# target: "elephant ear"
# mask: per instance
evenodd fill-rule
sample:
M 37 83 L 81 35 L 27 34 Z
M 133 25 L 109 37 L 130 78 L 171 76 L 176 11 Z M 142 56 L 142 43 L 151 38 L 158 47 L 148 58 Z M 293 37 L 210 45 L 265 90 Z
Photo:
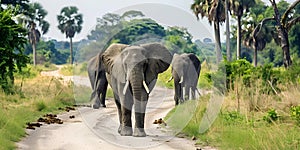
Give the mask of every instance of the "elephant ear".
M 172 60 L 172 56 L 168 49 L 164 46 L 162 44 L 156 43 L 151 43 L 149 44 L 145 44 L 140 46 L 146 49 L 146 57 L 148 60 L 148 65 L 146 70 L 146 74 L 145 79 L 146 77 L 146 82 L 149 83 L 153 80 L 156 79 L 158 74 L 163 72 L 168 69 L 169 66 Z
M 102 57 L 104 67 L 106 72 L 111 75 L 115 76 L 116 74 L 116 77 L 119 81 L 124 82 L 125 82 L 125 75 L 121 75 L 125 73 L 124 70 L 122 63 L 121 57 L 120 57 L 122 50 L 129 46 L 128 45 L 122 44 L 113 44 L 109 46 L 103 54 Z
M 197 69 L 197 72 L 201 72 L 200 71 L 201 70 L 201 63 L 199 59 L 198 60 L 197 56 L 191 53 L 189 54 L 188 55 L 189 59 L 193 62 L 194 67 Z M 197 67 L 199 66 L 199 68 Z M 198 68 L 199 69 L 200 69 L 199 71 Z

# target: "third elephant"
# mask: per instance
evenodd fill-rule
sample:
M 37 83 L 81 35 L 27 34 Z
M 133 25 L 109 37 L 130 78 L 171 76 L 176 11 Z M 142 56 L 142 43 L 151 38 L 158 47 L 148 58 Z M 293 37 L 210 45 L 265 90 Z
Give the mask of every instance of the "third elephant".
M 191 53 L 186 53 L 182 54 L 174 54 L 172 62 L 172 78 L 174 79 L 175 93 L 174 98 L 176 106 L 177 105 L 185 100 L 190 99 L 195 99 L 195 93 L 197 89 L 198 78 L 199 78 L 201 67 L 201 63 L 197 56 Z

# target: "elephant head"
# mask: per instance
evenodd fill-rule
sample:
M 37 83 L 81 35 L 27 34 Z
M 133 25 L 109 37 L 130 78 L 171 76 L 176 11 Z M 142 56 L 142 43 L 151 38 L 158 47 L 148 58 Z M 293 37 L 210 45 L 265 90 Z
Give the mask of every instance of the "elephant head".
M 132 135 L 131 112 L 134 103 L 135 117 L 135 127 L 134 131 L 133 136 L 146 136 L 144 129 L 144 119 L 146 106 L 149 95 L 155 84 L 158 74 L 163 72 L 169 67 L 172 57 L 170 53 L 163 45 L 156 43 L 153 43 L 136 46 L 132 46 L 121 44 L 113 44 L 104 52 L 103 56 L 103 60 L 107 73 L 107 77 L 115 95 L 115 100 L 118 108 L 120 123 L 119 133 L 122 135 Z

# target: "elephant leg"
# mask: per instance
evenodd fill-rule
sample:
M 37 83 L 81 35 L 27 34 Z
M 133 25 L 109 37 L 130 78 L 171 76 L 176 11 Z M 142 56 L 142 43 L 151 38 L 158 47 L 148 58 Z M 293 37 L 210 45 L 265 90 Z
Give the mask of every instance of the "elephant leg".
M 103 90 L 101 90 L 102 92 L 101 91 L 100 103 L 101 108 L 102 107 L 106 107 L 105 102 L 106 95 L 108 83 L 105 79 L 105 81 L 102 82 L 104 82 L 103 85 Z
M 132 123 L 131 118 L 132 112 L 131 112 L 133 104 L 132 96 L 131 96 L 130 92 L 127 92 L 125 96 L 123 94 L 120 98 L 121 106 L 121 119 L 120 132 L 119 132 L 121 136 L 132 136 L 133 131 L 132 130 Z
M 191 96 L 194 101 L 196 98 L 195 94 L 196 90 L 196 87 L 191 87 Z
M 136 137 L 145 137 L 146 135 L 146 133 L 144 129 L 144 124 L 146 108 L 148 97 L 149 97 L 147 93 L 144 90 L 141 95 L 141 100 L 136 100 L 134 101 L 135 117 L 135 126 L 133 136 Z
M 190 96 L 189 97 L 190 93 L 190 87 L 188 86 L 186 86 L 184 92 L 184 100 L 189 100 Z
M 180 98 L 181 96 L 180 97 L 181 93 L 180 95 L 181 91 L 181 87 L 179 83 L 176 83 L 174 80 L 175 90 L 174 98 L 175 102 L 175 105 L 178 105 L 179 103 Z
M 101 107 L 106 107 L 105 102 L 106 93 L 107 89 L 108 83 L 106 79 L 101 79 L 97 81 L 95 86 L 95 90 L 94 90 L 97 94 L 96 100 L 95 101 L 93 105 L 94 110 L 95 109 L 99 109 Z
M 118 112 L 119 120 L 120 126 L 119 124 L 118 133 L 122 132 L 121 131 L 122 117 L 121 109 L 121 105 L 119 96 L 118 95 L 114 93 L 115 104 L 116 104 Z

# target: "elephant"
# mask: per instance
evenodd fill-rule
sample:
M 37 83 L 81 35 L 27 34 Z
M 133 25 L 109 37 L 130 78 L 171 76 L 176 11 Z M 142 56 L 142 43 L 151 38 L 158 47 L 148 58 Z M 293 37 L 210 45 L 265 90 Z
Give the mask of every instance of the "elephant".
M 170 80 L 174 79 L 175 93 L 174 97 L 175 103 L 175 105 L 177 105 L 185 100 L 191 99 L 195 99 L 195 95 L 196 89 L 199 94 L 200 94 L 197 89 L 197 85 L 200 73 L 201 67 L 201 63 L 197 56 L 191 53 L 186 53 L 182 54 L 174 54 L 173 59 L 171 64 L 172 68 L 172 76 Z M 190 90 L 191 92 L 191 98 L 190 95 Z
M 94 102 L 93 107 L 94 109 L 98 109 L 101 107 L 106 107 L 105 102 L 106 93 L 108 84 L 108 82 L 106 78 L 105 71 L 102 59 L 102 56 L 103 52 L 100 52 L 95 56 L 90 59 L 87 65 L 88 74 L 92 89 L 93 90 L 91 95 L 90 100 Z
M 118 44 L 116 43 L 109 46 L 103 54 L 102 56 L 106 73 L 107 80 L 112 88 L 114 95 L 115 102 L 118 110 L 119 122 L 120 124 L 118 129 L 118 133 L 123 136 L 145 137 L 146 133 L 144 129 L 145 114 L 147 102 L 148 102 L 149 94 L 155 86 L 158 74 L 164 72 L 169 66 L 172 60 L 172 56 L 167 48 L 165 48 L 162 44 L 158 43 L 151 43 L 139 45 L 136 46 L 132 45 Z M 132 111 L 134 111 L 135 123 L 134 129 L 133 130 L 131 117 L 132 115 Z

